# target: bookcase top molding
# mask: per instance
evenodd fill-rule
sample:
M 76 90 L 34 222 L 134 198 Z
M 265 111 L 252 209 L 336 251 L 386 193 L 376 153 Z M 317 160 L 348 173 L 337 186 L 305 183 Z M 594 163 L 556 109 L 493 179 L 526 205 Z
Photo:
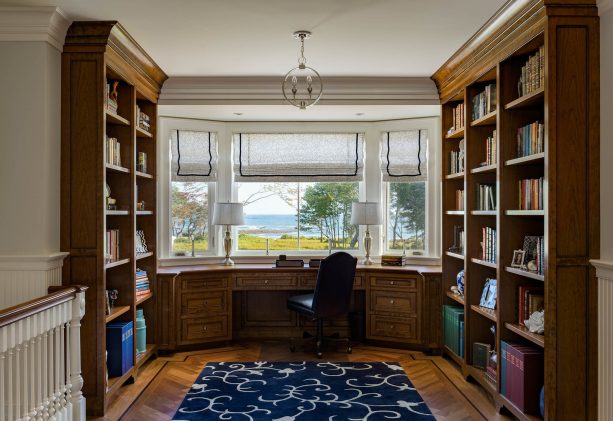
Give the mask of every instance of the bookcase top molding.
M 138 81 L 133 81 L 136 85 L 139 81 L 142 86 L 136 88 L 152 91 L 156 100 L 164 81 L 169 77 L 134 39 L 118 21 L 74 21 L 68 30 L 64 47 L 64 53 L 108 53 L 109 65 L 121 73 L 127 62 L 130 66 L 132 71 L 136 72 Z M 149 92 L 141 92 L 145 95 Z
M 544 32 L 547 16 L 551 14 L 553 9 L 573 9 L 573 14 L 578 14 L 577 9 L 588 9 L 587 14 L 597 14 L 596 0 L 510 0 L 491 18 L 433 74 L 432 78 L 437 86 L 442 104 L 457 96 L 466 86 L 479 79 L 482 75 L 483 69 L 491 69 L 496 67 L 497 63 L 505 59 L 531 40 Z M 564 12 L 555 12 L 556 15 Z

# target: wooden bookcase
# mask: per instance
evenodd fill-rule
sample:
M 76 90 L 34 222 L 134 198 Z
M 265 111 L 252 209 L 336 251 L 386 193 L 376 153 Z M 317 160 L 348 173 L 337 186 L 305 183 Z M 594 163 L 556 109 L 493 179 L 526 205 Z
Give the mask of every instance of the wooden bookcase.
M 103 415 L 110 400 L 123 384 L 134 380 L 141 365 L 157 352 L 155 341 L 155 281 L 157 265 L 156 256 L 156 133 L 157 99 L 166 75 L 130 36 L 118 22 L 74 22 L 68 30 L 62 60 L 62 122 L 61 249 L 70 253 L 63 270 L 63 284 L 87 284 L 86 314 L 82 321 L 82 362 L 84 382 L 83 390 L 88 402 L 88 412 L 94 415 Z M 133 354 L 134 366 L 123 376 L 106 379 L 106 323 L 113 321 L 135 321 L 138 307 L 143 307 L 147 326 L 147 351 L 137 355 L 135 334 Z M 119 230 L 119 256 L 110 262 L 105 255 L 106 230 Z M 117 166 L 106 162 L 106 136 L 117 138 L 120 145 L 121 161 Z M 138 267 L 148 272 L 152 293 L 137 298 L 135 273 Z M 106 105 L 106 84 L 118 81 L 117 112 L 110 111 Z M 105 314 L 107 289 L 118 289 L 119 297 L 110 315 Z M 137 254 L 135 248 L 135 236 L 138 229 L 144 231 L 148 252 Z M 137 106 L 150 117 L 150 131 L 143 130 L 137 123 Z M 109 185 L 111 195 L 117 202 L 117 209 L 107 210 L 104 185 Z M 147 172 L 137 171 L 138 152 L 147 153 Z M 137 204 L 144 200 L 145 210 L 138 210 Z
M 472 344 L 482 341 L 495 346 L 500 357 L 500 341 L 521 341 L 544 349 L 545 416 L 547 420 L 596 420 L 596 291 L 595 274 L 588 262 L 599 255 L 599 213 L 598 18 L 594 4 L 568 6 L 564 0 L 538 1 L 511 1 L 434 75 L 442 100 L 443 211 L 443 304 L 464 306 L 464 359 L 444 346 L 444 353 L 457 363 L 464 376 L 474 379 L 489 393 L 499 408 L 504 408 L 521 420 L 542 419 L 536 415 L 523 413 L 500 392 L 500 359 L 495 383 L 490 381 L 483 371 L 473 367 Z M 545 290 L 545 335 L 531 334 L 518 320 L 519 286 L 540 286 Z M 510 267 L 514 250 L 523 248 L 523 238 L 528 235 L 545 236 L 545 272 L 541 275 Z M 535 52 L 544 45 L 545 86 L 519 97 L 518 81 L 528 56 Z M 545 151 L 525 157 L 517 157 L 516 129 L 536 121 L 544 122 Z M 519 210 L 519 180 L 544 177 L 544 206 L 542 210 Z M 472 99 L 487 83 L 496 83 L 496 111 L 476 121 L 471 118 Z M 475 186 L 481 183 L 496 184 L 496 211 L 478 211 Z M 497 234 L 495 263 L 481 261 L 482 227 L 496 228 Z M 496 309 L 492 311 L 478 307 L 486 278 L 496 278 L 498 287 Z M 465 144 L 465 172 L 449 175 L 449 156 L 463 137 Z M 496 129 L 496 164 L 480 167 L 485 158 L 485 139 Z M 460 102 L 465 104 L 465 129 L 451 131 L 453 110 Z M 452 250 L 455 226 L 465 227 L 465 253 Z M 462 298 L 449 292 L 460 270 L 465 270 L 465 294 Z M 464 189 L 464 211 L 457 211 L 455 193 L 458 189 Z M 490 330 L 493 325 L 496 329 L 495 337 Z

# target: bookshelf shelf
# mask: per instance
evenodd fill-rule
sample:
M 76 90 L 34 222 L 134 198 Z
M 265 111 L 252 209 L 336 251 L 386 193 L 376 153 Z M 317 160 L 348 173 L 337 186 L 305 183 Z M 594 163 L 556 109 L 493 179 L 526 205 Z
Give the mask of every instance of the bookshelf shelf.
M 521 97 L 506 104 L 505 107 L 506 110 L 510 110 L 526 108 L 532 107 L 536 105 L 542 105 L 544 98 L 544 87 Z
M 131 367 L 124 375 L 116 377 L 112 377 L 108 379 L 107 391 L 106 392 L 109 397 L 115 394 L 119 389 L 129 378 L 133 376 L 134 372 L 134 367 Z
M 500 394 L 500 398 L 505 408 L 507 408 L 518 420 L 523 421 L 541 421 L 544 420 L 540 417 L 530 415 L 524 413 L 520 410 L 507 398 L 504 395 Z
M 154 178 L 153 175 L 146 173 L 138 171 L 136 171 L 136 176 L 141 178 L 152 179 Z
M 477 305 L 470 305 L 471 309 L 478 314 L 479 314 L 485 317 L 494 322 L 497 322 L 497 318 L 495 310 L 488 309 Z
M 518 324 L 512 323 L 505 323 L 505 327 L 511 331 L 528 340 L 542 348 L 545 346 L 544 339 L 544 335 L 540 335 L 535 333 L 530 332 L 526 327 Z
M 474 120 L 470 123 L 471 127 L 476 127 L 485 126 L 496 125 L 497 113 L 497 111 L 493 111 L 478 119 Z
M 444 253 L 448 256 L 455 258 L 455 259 L 464 260 L 465 258 L 462 254 L 450 252 L 451 251 L 447 251 Z
M 136 306 L 140 305 L 147 301 L 148 300 L 153 297 L 153 293 L 149 293 L 139 297 L 136 301 Z
M 497 386 L 490 381 L 487 377 L 486 373 L 482 370 L 478 369 L 471 365 L 467 365 L 467 371 L 469 375 L 491 394 L 495 394 L 497 391 Z
M 445 175 L 447 176 L 445 178 L 449 180 L 456 179 L 463 179 L 465 173 L 463 172 L 461 172 L 459 173 Z
M 465 133 L 465 128 L 461 128 L 457 130 L 446 135 L 446 139 L 460 139 L 464 137 Z
M 136 363 L 135 365 L 137 369 L 141 366 L 153 356 L 157 351 L 157 346 L 154 344 L 147 344 L 146 347 L 146 351 L 140 354 L 137 354 L 136 359 Z
M 108 323 L 114 320 L 120 316 L 124 314 L 130 310 L 130 306 L 115 306 L 115 307 L 111 309 L 111 313 L 110 314 L 106 316 L 105 323 Z
M 153 256 L 153 252 L 147 252 L 145 253 L 137 253 L 136 256 L 136 260 L 138 260 L 143 259 L 148 257 Z
M 510 267 L 506 267 L 505 270 L 510 273 L 536 280 L 543 282 L 544 280 L 544 275 L 542 275 L 524 270 L 516 268 Z
M 460 295 L 454 294 L 453 292 L 449 291 L 447 291 L 446 294 L 449 298 L 464 306 L 465 302 L 464 298 Z
M 111 262 L 105 264 L 105 269 L 109 269 L 112 268 L 126 264 L 130 262 L 130 259 L 129 258 L 118 260 Z
M 446 211 L 446 214 L 449 215 L 458 215 L 462 216 L 465 215 L 465 211 L 462 211 L 456 210 L 454 211 Z
M 534 154 L 528 156 L 511 159 L 506 161 L 505 164 L 506 166 L 521 165 L 528 165 L 541 164 L 545 157 L 545 153 L 540 153 Z
M 106 110 L 106 120 L 108 124 L 121 125 L 126 126 L 130 126 L 130 121 L 124 118 L 119 115 L 108 110 Z
M 494 263 L 479 259 L 475 258 L 471 258 L 471 262 L 479 265 L 491 268 L 496 269 L 497 267 L 496 263 Z
M 127 210 L 106 210 L 105 213 L 106 216 L 118 216 L 129 215 L 129 211 Z
M 153 138 L 153 135 L 149 132 L 137 126 L 136 129 L 138 139 L 139 138 Z
M 459 356 L 451 350 L 448 346 L 444 346 L 443 348 L 446 354 L 457 364 L 462 368 L 466 365 L 463 358 Z
M 492 165 L 488 165 L 480 167 L 474 168 L 470 171 L 472 173 L 470 174 L 489 173 L 495 173 L 498 167 L 497 164 L 490 164 Z
M 130 172 L 130 170 L 129 169 L 124 167 L 118 166 L 112 164 L 106 163 L 105 165 L 106 169 L 110 171 L 129 174 Z
M 545 211 L 543 210 L 508 210 L 504 213 L 509 216 L 545 216 Z
M 145 210 L 146 211 L 136 211 L 136 215 L 139 216 L 144 216 L 153 215 L 153 211 L 149 211 Z
M 470 212 L 472 214 L 470 215 L 481 216 L 496 216 L 498 213 L 498 211 L 494 210 L 488 210 L 490 211 L 482 210 L 474 210 Z

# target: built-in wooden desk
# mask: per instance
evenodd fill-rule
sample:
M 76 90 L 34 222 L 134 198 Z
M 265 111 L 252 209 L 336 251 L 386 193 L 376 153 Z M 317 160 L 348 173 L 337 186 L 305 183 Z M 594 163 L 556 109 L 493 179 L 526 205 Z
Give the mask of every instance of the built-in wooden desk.
M 161 350 L 173 350 L 192 347 L 239 338 L 288 338 L 314 327 L 314 323 L 286 309 L 286 298 L 301 291 L 313 291 L 318 268 L 276 268 L 269 264 L 240 264 L 233 266 L 211 265 L 178 266 L 158 268 L 156 285 L 158 310 L 157 342 Z M 437 266 L 414 266 L 394 267 L 375 265 L 357 266 L 352 305 L 353 326 L 364 331 L 366 340 L 376 341 L 424 350 L 439 350 L 441 341 L 441 268 Z M 328 329 L 348 334 L 350 325 L 349 320 L 345 317 L 329 322 Z

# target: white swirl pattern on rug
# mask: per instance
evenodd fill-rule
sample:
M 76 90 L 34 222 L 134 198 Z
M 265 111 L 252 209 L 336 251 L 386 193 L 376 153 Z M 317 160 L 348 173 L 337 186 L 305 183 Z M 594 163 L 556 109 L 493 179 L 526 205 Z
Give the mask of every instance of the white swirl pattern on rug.
M 332 421 L 351 420 L 435 420 L 430 411 L 398 363 L 303 362 L 293 363 L 266 362 L 226 363 L 220 362 L 207 365 L 185 397 L 173 419 L 177 421 L 212 420 L 260 420 L 283 421 L 326 420 Z

